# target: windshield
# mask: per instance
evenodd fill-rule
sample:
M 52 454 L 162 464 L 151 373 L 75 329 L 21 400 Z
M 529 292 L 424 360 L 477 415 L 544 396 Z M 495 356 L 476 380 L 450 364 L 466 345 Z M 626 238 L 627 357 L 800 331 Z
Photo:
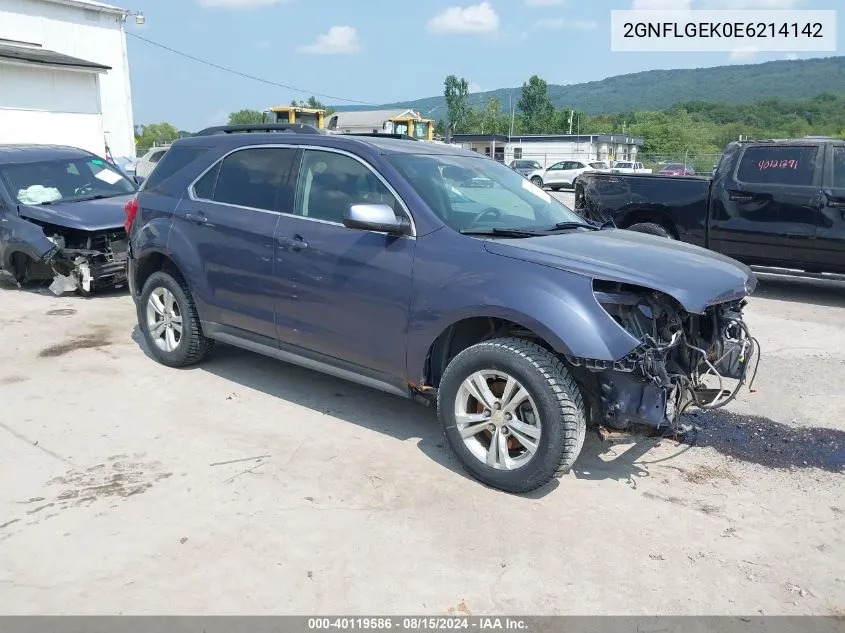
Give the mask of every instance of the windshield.
M 531 169 L 539 169 L 542 167 L 536 161 L 524 160 L 516 160 L 513 164 L 514 168 Z
M 5 165 L 0 173 L 10 190 L 21 204 L 33 205 L 85 200 L 131 194 L 136 191 L 136 186 L 115 168 L 102 159 L 93 157 L 87 158 L 56 160 L 31 163 Z
M 433 155 L 398 154 L 389 156 L 390 161 L 434 212 L 455 231 L 495 229 L 549 230 L 562 223 L 586 224 L 585 220 L 565 205 L 511 169 L 493 160 L 457 155 Z

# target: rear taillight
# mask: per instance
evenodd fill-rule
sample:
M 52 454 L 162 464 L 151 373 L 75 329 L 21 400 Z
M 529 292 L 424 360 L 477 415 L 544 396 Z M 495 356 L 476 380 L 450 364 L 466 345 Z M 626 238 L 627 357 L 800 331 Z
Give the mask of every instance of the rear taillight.
M 125 208 L 126 219 L 124 225 L 125 230 L 128 234 L 130 230 L 132 224 L 137 214 L 139 206 L 137 198 L 134 197 L 126 203 Z

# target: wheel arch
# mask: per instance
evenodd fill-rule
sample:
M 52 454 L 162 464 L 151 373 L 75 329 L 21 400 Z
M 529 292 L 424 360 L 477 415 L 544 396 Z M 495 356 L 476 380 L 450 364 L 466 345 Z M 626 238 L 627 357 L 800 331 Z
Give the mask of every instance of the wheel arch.
M 678 239 L 680 234 L 676 223 L 664 209 L 643 207 L 633 207 L 625 212 L 623 219 L 617 223 L 618 228 L 622 229 L 626 229 L 636 224 L 645 223 L 651 223 L 660 225 L 676 239 Z
M 458 353 L 482 341 L 506 337 L 530 340 L 556 354 L 568 351 L 568 346 L 553 330 L 530 316 L 509 310 L 501 310 L 463 316 L 454 319 L 440 331 L 428 346 L 422 369 L 423 384 L 437 388 L 447 365 Z

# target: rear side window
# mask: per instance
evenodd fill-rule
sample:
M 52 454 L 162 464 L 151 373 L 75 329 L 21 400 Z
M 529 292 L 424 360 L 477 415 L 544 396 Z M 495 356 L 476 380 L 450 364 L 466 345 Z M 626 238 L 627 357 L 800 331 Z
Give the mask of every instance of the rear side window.
M 816 161 L 819 150 L 819 146 L 759 146 L 747 148 L 742 156 L 737 173 L 737 180 L 747 183 L 800 185 L 809 186 L 813 184 Z
M 217 162 L 215 166 L 203 175 L 196 183 L 193 188 L 194 196 L 199 199 L 212 200 L 218 175 L 220 170 L 221 163 Z
M 277 195 L 281 184 L 287 185 L 297 149 L 287 148 L 250 148 L 234 152 L 224 159 L 219 170 L 213 200 L 217 202 L 265 210 L 275 210 Z
M 144 183 L 143 191 L 151 191 L 153 192 L 161 190 L 163 183 L 207 151 L 209 149 L 202 147 L 174 147 L 167 151 L 163 156 Z
M 152 154 L 149 160 L 152 163 L 158 163 L 163 156 L 166 152 L 165 150 L 161 150 L 163 151 L 159 151 Z

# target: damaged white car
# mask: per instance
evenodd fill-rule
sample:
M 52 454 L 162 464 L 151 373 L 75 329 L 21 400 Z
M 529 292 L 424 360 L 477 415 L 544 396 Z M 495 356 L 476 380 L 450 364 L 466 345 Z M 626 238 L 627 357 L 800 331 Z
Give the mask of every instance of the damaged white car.
M 136 184 L 105 160 L 89 152 L 71 147 L 35 145 L 0 145 L 0 269 L 12 275 L 18 284 L 42 280 L 53 280 L 50 288 L 56 295 L 77 291 L 86 294 L 97 288 L 120 286 L 126 282 L 126 257 L 127 245 L 124 206 L 137 190 Z

